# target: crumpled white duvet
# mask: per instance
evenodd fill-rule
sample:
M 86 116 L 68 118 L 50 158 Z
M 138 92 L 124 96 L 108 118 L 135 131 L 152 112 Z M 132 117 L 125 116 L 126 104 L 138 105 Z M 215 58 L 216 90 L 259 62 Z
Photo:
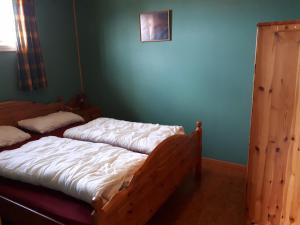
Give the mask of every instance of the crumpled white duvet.
M 75 198 L 82 200 L 88 203 L 92 202 L 93 197 L 100 197 L 105 203 L 111 199 L 122 187 L 130 182 L 134 174 L 143 164 L 147 157 L 146 155 L 128 151 L 128 150 L 106 144 L 96 143 L 92 143 L 49 136 L 36 141 L 30 142 L 24 145 L 20 148 L 12 151 L 5 151 L 0 153 L 0 176 L 41 186 L 60 191 Z
M 108 118 L 98 118 L 86 124 L 69 129 L 64 132 L 64 137 L 69 138 L 80 140 L 93 142 L 98 143 L 105 143 L 124 148 L 134 151 L 149 154 L 154 150 L 157 145 L 167 138 L 173 135 L 178 134 L 184 134 L 184 129 L 180 126 L 170 126 L 155 124 L 143 123 L 131 122 L 119 120 Z

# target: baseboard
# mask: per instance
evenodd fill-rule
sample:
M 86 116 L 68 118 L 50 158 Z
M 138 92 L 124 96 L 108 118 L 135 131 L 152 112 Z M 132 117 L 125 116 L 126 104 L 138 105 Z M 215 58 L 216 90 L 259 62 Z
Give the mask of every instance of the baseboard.
M 209 165 L 221 167 L 230 169 L 239 170 L 243 172 L 246 172 L 247 168 L 245 165 L 235 163 L 219 160 L 214 159 L 205 157 L 204 158 L 203 156 L 202 161 L 204 165 Z

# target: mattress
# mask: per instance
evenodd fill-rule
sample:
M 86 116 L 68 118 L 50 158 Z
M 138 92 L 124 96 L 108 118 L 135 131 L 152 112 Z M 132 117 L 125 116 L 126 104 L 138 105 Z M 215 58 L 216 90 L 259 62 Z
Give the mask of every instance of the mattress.
M 146 159 L 146 155 L 132 152 L 118 147 L 114 147 L 107 144 L 86 142 L 51 136 L 47 136 L 35 141 L 30 142 L 13 151 L 4 151 L 0 153 L 0 176 L 10 179 L 45 187 L 62 192 L 68 195 L 91 204 L 94 197 L 101 198 L 104 203 L 108 202 L 118 191 L 131 181 L 134 174 L 143 164 Z
M 113 119 L 109 118 L 98 118 L 86 124 L 68 129 L 63 133 L 64 137 L 69 138 L 86 141 L 98 143 L 105 143 L 124 148 L 137 152 L 148 154 L 150 154 L 156 147 L 159 144 L 167 138 L 173 135 L 180 134 L 184 134 L 184 130 L 182 126 L 169 126 L 156 124 L 131 122 L 120 120 Z

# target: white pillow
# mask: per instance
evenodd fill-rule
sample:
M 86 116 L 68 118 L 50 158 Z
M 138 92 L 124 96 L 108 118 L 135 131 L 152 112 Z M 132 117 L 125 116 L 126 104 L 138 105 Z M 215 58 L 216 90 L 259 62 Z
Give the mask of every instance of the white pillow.
M 27 140 L 31 138 L 31 135 L 27 133 L 26 133 L 19 129 L 15 127 L 9 126 L 0 126 L 0 147 L 4 147 L 19 143 Z
M 74 123 L 80 122 L 84 122 L 84 119 L 80 116 L 76 114 L 70 112 L 66 112 L 60 111 L 61 112 L 52 113 L 45 116 L 38 117 L 19 121 L 18 124 L 21 127 L 25 129 L 43 134 L 54 130 L 60 128 L 67 126 Z

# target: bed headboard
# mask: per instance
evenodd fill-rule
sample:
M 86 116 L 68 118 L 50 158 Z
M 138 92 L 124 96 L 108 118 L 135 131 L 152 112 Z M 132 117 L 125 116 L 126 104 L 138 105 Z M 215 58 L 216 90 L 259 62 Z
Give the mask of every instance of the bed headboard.
M 47 114 L 59 111 L 60 110 L 64 109 L 64 103 L 62 102 L 51 103 L 47 104 L 30 102 L 31 101 L 3 101 L 5 102 L 0 102 L 0 125 L 12 125 L 16 126 L 18 121 L 21 120 L 39 116 L 47 115 Z

